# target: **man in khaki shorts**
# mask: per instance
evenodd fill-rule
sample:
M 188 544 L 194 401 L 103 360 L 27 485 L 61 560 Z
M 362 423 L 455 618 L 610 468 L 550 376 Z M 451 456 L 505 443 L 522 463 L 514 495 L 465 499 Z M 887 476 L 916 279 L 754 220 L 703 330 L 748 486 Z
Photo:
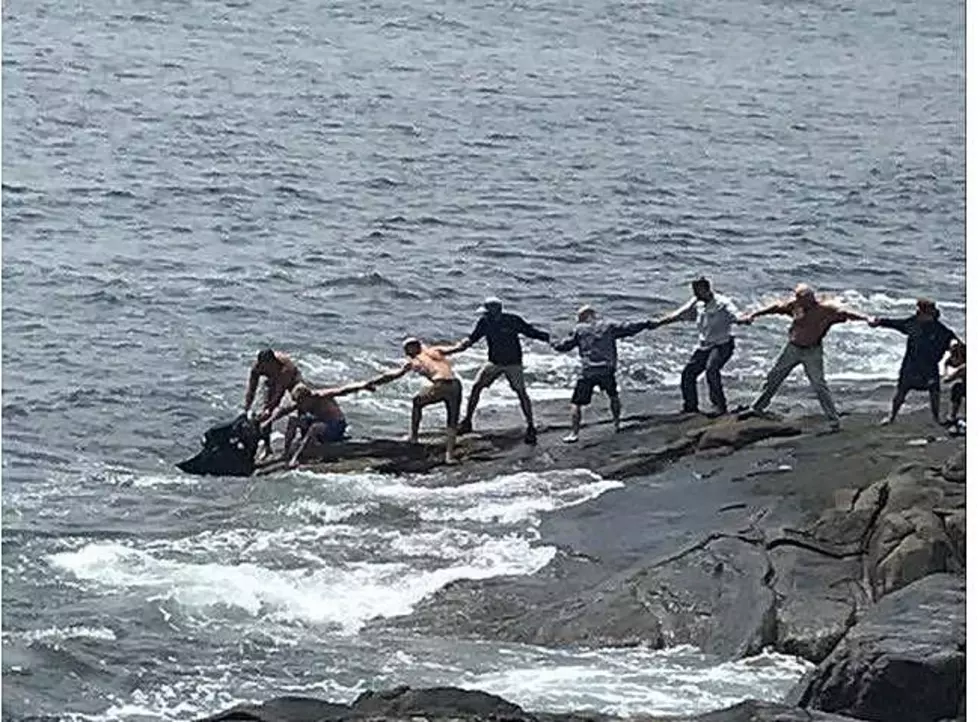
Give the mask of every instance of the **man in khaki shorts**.
M 467 349 L 483 338 L 487 338 L 488 360 L 478 374 L 468 400 L 466 414 L 458 429 L 460 434 L 472 432 L 472 419 L 478 404 L 481 393 L 503 375 L 517 396 L 527 425 L 524 441 L 529 444 L 537 443 L 531 402 L 527 392 L 522 359 L 521 335 L 546 342 L 550 340 L 549 334 L 532 326 L 517 314 L 503 313 L 500 299 L 490 297 L 483 304 L 483 314 L 468 338 L 447 349 L 447 353 L 456 353 Z
M 403 343 L 403 348 L 408 360 L 399 368 L 385 373 L 360 385 L 361 388 L 372 391 L 378 386 L 394 381 L 413 370 L 429 379 L 431 384 L 413 397 L 413 403 L 410 434 L 408 441 L 417 444 L 419 428 L 422 416 L 422 409 L 426 406 L 442 402 L 447 408 L 447 434 L 445 460 L 447 464 L 455 463 L 454 453 L 457 428 L 462 400 L 462 386 L 445 355 L 454 351 L 448 347 L 425 346 L 418 339 L 409 337 Z

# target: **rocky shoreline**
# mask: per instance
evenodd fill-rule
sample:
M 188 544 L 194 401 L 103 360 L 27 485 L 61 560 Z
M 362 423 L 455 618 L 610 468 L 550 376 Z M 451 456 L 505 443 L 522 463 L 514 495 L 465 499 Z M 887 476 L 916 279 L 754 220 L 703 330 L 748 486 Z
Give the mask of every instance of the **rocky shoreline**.
M 738 720 L 841 720 L 850 718 L 910 722 L 965 719 L 966 662 L 965 607 L 966 519 L 965 438 L 949 438 L 918 411 L 883 429 L 870 415 L 847 416 L 840 434 L 820 435 L 818 418 L 799 421 L 642 415 L 631 418 L 619 435 L 604 425 L 590 427 L 575 447 L 560 444 L 561 427 L 544 425 L 537 448 L 525 447 L 515 432 L 474 435 L 463 440 L 461 451 L 471 462 L 436 475 L 418 477 L 418 484 L 454 484 L 520 470 L 587 468 L 626 485 L 591 502 L 546 516 L 541 527 L 542 542 L 559 549 L 553 560 L 532 576 L 453 582 L 404 617 L 374 621 L 375 627 L 407 629 L 422 634 L 551 645 L 666 647 L 689 643 L 723 658 L 737 659 L 769 649 L 805 658 L 817 665 L 781 705 L 750 701 L 726 710 L 684 719 L 723 722 Z M 364 695 L 349 706 L 296 698 L 233 710 L 208 719 L 296 722 L 354 718 L 606 719 L 597 714 L 563 715 L 531 713 L 491 695 L 454 689 L 420 690 L 400 689 Z M 433 443 L 403 468 L 389 457 L 375 464 L 389 471 L 426 471 L 440 446 Z M 322 464 L 328 470 L 371 463 L 368 456 Z

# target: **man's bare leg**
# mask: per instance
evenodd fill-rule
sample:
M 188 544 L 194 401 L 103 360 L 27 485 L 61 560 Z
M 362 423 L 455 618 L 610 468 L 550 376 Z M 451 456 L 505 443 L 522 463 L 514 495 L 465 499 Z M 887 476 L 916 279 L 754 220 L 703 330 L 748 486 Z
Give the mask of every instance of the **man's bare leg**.
M 314 424 L 311 424 L 311 426 L 303 436 L 296 451 L 290 459 L 287 465 L 291 468 L 298 466 L 299 460 L 302 455 L 311 442 L 314 431 Z
M 900 385 L 896 387 L 896 391 L 892 401 L 892 406 L 890 414 L 882 423 L 884 425 L 892 424 L 896 419 L 899 412 L 907 396 L 907 389 L 906 389 Z
M 288 420 L 285 434 L 285 438 L 283 454 L 283 458 L 287 458 L 289 456 L 291 448 L 297 432 L 299 429 L 299 419 L 295 416 L 291 416 Z
M 577 405 L 572 405 L 571 428 L 571 432 L 563 438 L 563 441 L 567 443 L 573 443 L 578 441 L 582 415 L 582 407 Z

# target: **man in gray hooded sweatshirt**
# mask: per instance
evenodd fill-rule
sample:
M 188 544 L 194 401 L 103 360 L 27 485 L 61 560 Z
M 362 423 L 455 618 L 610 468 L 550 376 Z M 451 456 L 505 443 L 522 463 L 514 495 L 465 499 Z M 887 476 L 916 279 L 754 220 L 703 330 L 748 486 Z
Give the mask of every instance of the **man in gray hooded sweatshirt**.
M 635 335 L 645 330 L 655 328 L 656 322 L 652 320 L 622 323 L 600 319 L 594 308 L 587 305 L 578 310 L 578 323 L 567 339 L 551 344 L 556 351 L 563 352 L 578 348 L 581 361 L 580 375 L 572 396 L 572 430 L 563 440 L 567 443 L 577 442 L 581 423 L 582 407 L 591 404 L 593 389 L 597 386 L 607 394 L 616 431 L 619 431 L 621 407 L 615 376 L 617 363 L 617 340 Z

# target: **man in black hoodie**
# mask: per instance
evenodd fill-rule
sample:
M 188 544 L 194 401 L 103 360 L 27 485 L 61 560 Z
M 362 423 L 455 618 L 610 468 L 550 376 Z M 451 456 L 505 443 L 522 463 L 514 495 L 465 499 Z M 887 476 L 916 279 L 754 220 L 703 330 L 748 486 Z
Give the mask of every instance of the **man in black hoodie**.
M 524 443 L 535 444 L 537 440 L 531 402 L 527 392 L 523 366 L 522 350 L 520 335 L 547 342 L 551 339 L 549 334 L 530 325 L 519 315 L 502 312 L 502 303 L 499 299 L 490 297 L 483 304 L 483 314 L 469 336 L 449 349 L 446 353 L 457 353 L 470 347 L 485 337 L 488 349 L 488 361 L 479 372 L 472 388 L 465 415 L 458 427 L 458 434 L 471 433 L 472 421 L 482 391 L 491 385 L 501 376 L 505 376 L 518 397 L 527 425 Z
M 909 390 L 923 390 L 929 392 L 931 414 L 935 422 L 940 425 L 940 361 L 949 349 L 951 342 L 959 339 L 955 333 L 939 321 L 940 313 L 934 301 L 922 298 L 917 300 L 916 315 L 904 318 L 874 318 L 869 321 L 870 326 L 893 329 L 907 335 L 907 342 L 890 414 L 882 423 L 893 424 Z

